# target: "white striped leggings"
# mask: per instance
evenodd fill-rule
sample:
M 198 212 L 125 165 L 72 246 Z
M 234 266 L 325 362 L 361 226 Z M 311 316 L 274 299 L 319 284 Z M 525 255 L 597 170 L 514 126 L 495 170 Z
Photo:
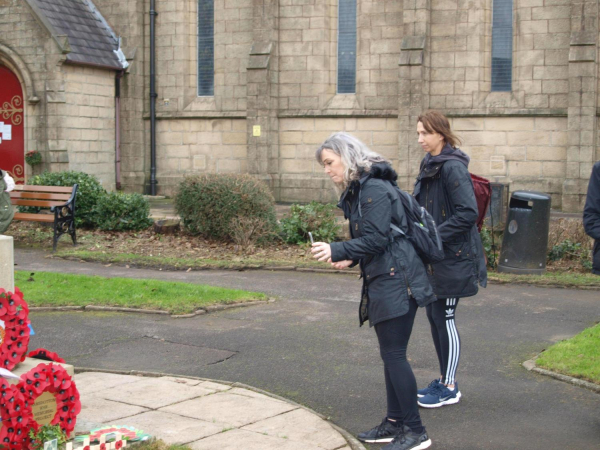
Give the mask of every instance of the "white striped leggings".
M 461 345 L 460 338 L 455 322 L 455 313 L 459 298 L 448 298 L 446 299 L 439 299 L 426 307 L 427 316 L 430 323 L 432 336 L 439 362 L 442 379 L 442 383 L 449 385 L 454 384 L 460 356 Z

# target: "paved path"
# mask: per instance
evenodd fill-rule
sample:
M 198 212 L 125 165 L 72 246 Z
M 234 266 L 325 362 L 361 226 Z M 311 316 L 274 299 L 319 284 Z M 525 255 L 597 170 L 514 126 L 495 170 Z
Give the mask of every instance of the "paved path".
M 42 253 L 28 250 L 16 250 L 17 269 L 32 271 L 40 270 L 185 281 L 263 291 L 280 297 L 279 301 L 261 306 L 228 310 L 187 319 L 131 314 L 103 313 L 31 313 L 37 334 L 31 341 L 32 348 L 42 346 L 57 352 L 75 366 L 127 370 L 142 370 L 241 382 L 293 400 L 331 418 L 332 422 L 353 433 L 375 424 L 386 414 L 382 367 L 373 330 L 357 327 L 357 305 L 360 282 L 351 276 L 290 272 L 247 271 L 162 272 L 46 259 Z M 457 318 L 463 349 L 458 376 L 463 397 L 458 405 L 421 412 L 436 449 L 600 449 L 600 395 L 526 371 L 520 364 L 559 340 L 569 337 L 600 320 L 600 292 L 515 286 L 492 285 L 478 296 L 460 301 Z M 409 356 L 420 386 L 434 378 L 438 371 L 425 314 L 421 311 L 418 315 L 409 350 Z

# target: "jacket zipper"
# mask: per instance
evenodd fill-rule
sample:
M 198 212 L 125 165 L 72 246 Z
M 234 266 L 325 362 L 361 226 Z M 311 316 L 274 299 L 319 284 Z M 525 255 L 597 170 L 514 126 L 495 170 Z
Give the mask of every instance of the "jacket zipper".
M 402 269 L 406 284 L 407 288 L 407 292 L 409 296 L 409 298 L 412 297 L 412 293 L 408 279 L 407 275 L 406 274 L 406 270 L 405 268 L 401 263 L 400 266 Z

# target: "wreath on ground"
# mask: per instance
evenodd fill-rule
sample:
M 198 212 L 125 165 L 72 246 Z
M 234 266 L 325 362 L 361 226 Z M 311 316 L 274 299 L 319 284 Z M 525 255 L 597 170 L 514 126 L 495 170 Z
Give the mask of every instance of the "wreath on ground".
M 0 429 L 0 445 L 12 449 L 16 449 L 27 448 L 29 440 L 28 432 L 30 428 L 30 422 L 32 419 L 32 413 L 31 408 L 27 407 L 23 394 L 15 386 L 10 384 L 5 380 L 0 380 L 0 417 L 2 421 L 2 425 Z
M 29 310 L 27 304 L 23 299 L 23 294 L 17 287 L 13 293 L 0 288 L 0 321 L 4 321 L 4 328 L 0 327 L 0 366 L 8 370 L 12 370 L 16 365 L 24 359 L 28 347 L 30 332 L 29 325 L 30 321 L 28 315 Z
M 17 388 L 23 396 L 27 408 L 31 410 L 36 399 L 46 392 L 52 393 L 55 397 L 57 406 L 57 411 L 54 417 L 50 423 L 52 425 L 59 425 L 68 436 L 75 427 L 77 416 L 81 410 L 81 405 L 79 393 L 72 378 L 64 368 L 58 365 L 50 363 L 42 363 L 37 366 L 22 376 Z M 32 418 L 30 426 L 36 430 L 41 426 Z

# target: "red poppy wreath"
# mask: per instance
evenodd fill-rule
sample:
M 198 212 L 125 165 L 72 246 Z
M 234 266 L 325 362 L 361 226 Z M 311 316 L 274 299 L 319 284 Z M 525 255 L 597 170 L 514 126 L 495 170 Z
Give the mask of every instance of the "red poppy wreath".
M 31 409 L 27 407 L 22 393 L 15 386 L 10 384 L 5 380 L 0 380 L 0 417 L 2 421 L 0 431 L 0 445 L 12 449 L 17 449 L 26 448 L 29 438 L 28 434 L 31 417 Z
M 8 370 L 12 370 L 17 364 L 23 360 L 27 350 L 30 334 L 28 312 L 29 312 L 27 304 L 23 299 L 23 293 L 16 287 L 14 293 L 6 291 L 0 287 L 0 366 Z
M 48 363 L 42 363 L 21 376 L 21 379 L 17 385 L 18 389 L 24 398 L 26 407 L 31 410 L 36 399 L 44 393 L 48 392 L 54 395 L 57 407 L 55 416 L 50 423 L 52 426 L 58 424 L 65 432 L 68 436 L 75 427 L 77 416 L 81 410 L 81 405 L 79 393 L 74 382 L 71 377 L 65 369 L 59 365 Z M 29 426 L 37 431 L 41 425 L 32 418 Z

